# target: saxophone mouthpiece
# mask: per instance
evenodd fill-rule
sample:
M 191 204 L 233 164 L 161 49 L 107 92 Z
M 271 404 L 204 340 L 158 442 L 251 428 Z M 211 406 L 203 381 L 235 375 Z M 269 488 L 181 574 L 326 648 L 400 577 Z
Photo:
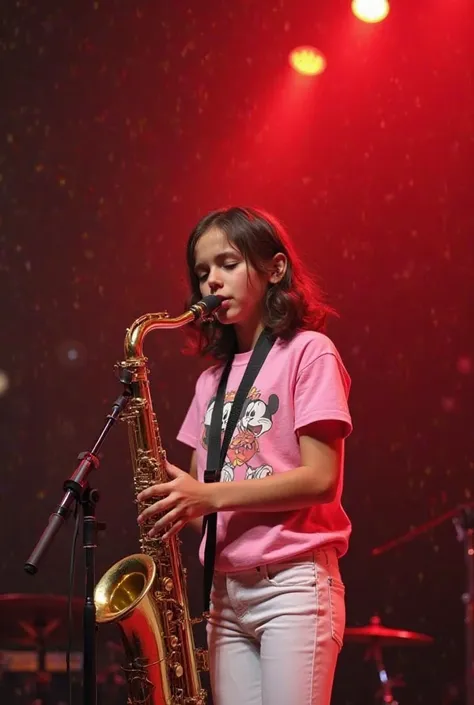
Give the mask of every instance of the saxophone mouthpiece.
M 223 299 L 222 297 L 215 295 L 208 295 L 198 302 L 196 304 L 192 305 L 190 310 L 194 313 L 195 319 L 202 318 L 206 318 L 210 316 L 215 312 L 222 303 Z

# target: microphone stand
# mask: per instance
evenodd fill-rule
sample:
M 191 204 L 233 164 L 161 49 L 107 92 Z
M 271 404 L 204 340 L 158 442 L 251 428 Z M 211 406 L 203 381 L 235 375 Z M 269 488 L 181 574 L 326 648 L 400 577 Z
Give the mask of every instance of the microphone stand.
M 461 597 L 464 605 L 465 615 L 464 621 L 465 627 L 465 684 L 466 694 L 465 699 L 466 705 L 474 705 L 474 503 L 468 503 L 457 507 L 450 511 L 413 529 L 401 536 L 373 549 L 371 553 L 374 557 L 380 555 L 395 547 L 410 541 L 417 536 L 451 518 L 455 527 L 458 541 L 463 542 L 466 570 L 466 590 Z
M 83 617 L 83 705 L 97 705 L 96 665 L 97 661 L 96 628 L 96 614 L 94 598 L 95 578 L 95 553 L 98 531 L 105 529 L 105 524 L 96 520 L 95 507 L 99 499 L 99 492 L 89 486 L 88 479 L 91 470 L 99 468 L 98 453 L 109 431 L 131 400 L 131 374 L 130 370 L 120 369 L 120 380 L 124 386 L 124 391 L 116 400 L 101 432 L 91 451 L 80 453 L 78 457 L 80 462 L 70 478 L 63 485 L 65 493 L 60 503 L 50 517 L 47 525 L 31 554 L 24 566 L 25 571 L 32 576 L 37 573 L 39 563 L 49 548 L 54 538 L 70 516 L 74 504 L 81 504 L 83 519 L 83 546 L 85 553 L 85 593 Z

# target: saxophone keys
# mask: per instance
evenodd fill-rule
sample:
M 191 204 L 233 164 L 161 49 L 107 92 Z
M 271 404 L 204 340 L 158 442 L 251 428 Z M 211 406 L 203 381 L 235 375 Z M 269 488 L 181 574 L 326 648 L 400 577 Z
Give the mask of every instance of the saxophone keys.
M 174 673 L 175 677 L 180 678 L 183 676 L 184 672 L 183 666 L 178 662 L 174 662 L 176 663 L 171 664 L 171 669 Z
M 171 594 L 173 591 L 174 587 L 173 580 L 169 577 L 167 577 L 162 579 L 161 584 L 162 582 L 162 587 L 165 593 Z

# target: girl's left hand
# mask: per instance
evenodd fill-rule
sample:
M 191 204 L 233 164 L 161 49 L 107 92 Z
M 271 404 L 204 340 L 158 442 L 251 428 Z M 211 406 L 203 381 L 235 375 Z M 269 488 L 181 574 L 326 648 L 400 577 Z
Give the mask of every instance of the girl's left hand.
M 212 500 L 212 486 L 198 481 L 177 467 L 167 462 L 166 469 L 171 481 L 153 485 L 137 495 L 138 502 L 142 502 L 154 497 L 164 497 L 142 511 L 138 518 L 138 524 L 148 522 L 159 513 L 166 512 L 154 525 L 147 534 L 152 537 L 156 536 L 166 526 L 167 530 L 163 535 L 164 540 L 175 534 L 190 520 L 216 511 Z

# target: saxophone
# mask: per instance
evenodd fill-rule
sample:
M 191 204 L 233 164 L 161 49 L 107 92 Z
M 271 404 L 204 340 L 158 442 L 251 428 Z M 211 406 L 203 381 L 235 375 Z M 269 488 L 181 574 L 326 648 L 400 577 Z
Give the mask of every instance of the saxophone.
M 149 538 L 145 527 L 140 527 L 140 553 L 130 555 L 111 566 L 96 585 L 94 596 L 97 624 L 116 622 L 119 627 L 127 663 L 125 670 L 127 676 L 129 705 L 206 705 L 206 693 L 201 686 L 199 671 L 207 670 L 207 652 L 195 648 L 192 626 L 194 622 L 190 617 L 186 591 L 186 576 L 183 568 L 178 539 L 174 536 L 165 541 L 160 537 Z M 219 297 L 210 294 L 177 318 L 170 318 L 167 312 L 145 315 L 137 319 L 127 331 L 125 339 L 125 360 L 118 364 L 122 381 L 126 380 L 130 397 L 127 408 L 121 417 L 127 421 L 134 476 L 134 488 L 135 496 L 150 485 L 167 481 L 166 454 L 162 446 L 158 424 L 153 410 L 148 378 L 147 359 L 143 354 L 144 339 L 151 330 L 177 328 L 194 320 L 210 318 L 222 301 Z M 141 513 L 146 503 L 137 503 Z

